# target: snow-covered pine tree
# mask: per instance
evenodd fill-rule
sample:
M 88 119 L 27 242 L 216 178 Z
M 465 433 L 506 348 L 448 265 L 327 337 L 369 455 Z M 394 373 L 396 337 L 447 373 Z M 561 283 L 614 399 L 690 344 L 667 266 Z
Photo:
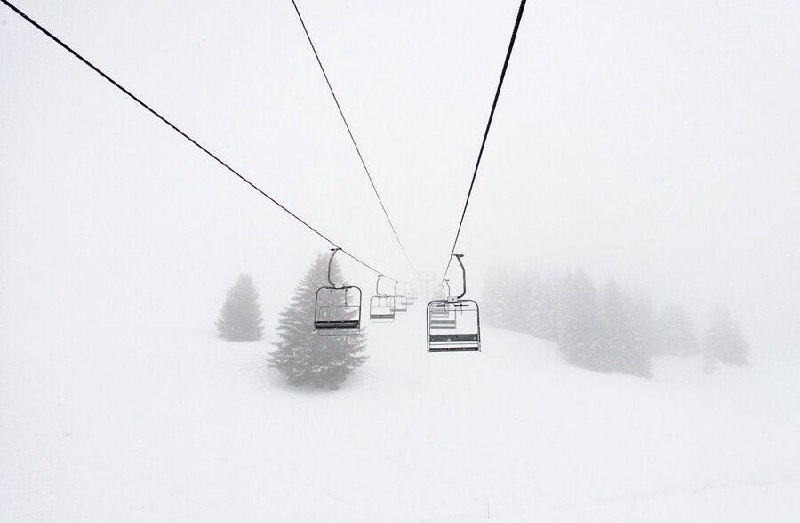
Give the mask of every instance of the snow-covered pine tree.
M 531 333 L 533 330 L 530 321 L 530 313 L 532 306 L 533 290 L 538 281 L 538 275 L 533 269 L 522 268 L 509 271 L 509 278 L 507 285 L 504 310 L 506 315 L 505 320 L 508 329 L 514 331 Z
M 578 270 L 575 275 L 568 274 L 563 281 L 563 298 L 561 304 L 561 331 L 559 337 L 559 347 L 568 361 L 578 366 L 593 370 L 608 370 L 607 353 L 601 328 L 596 288 L 582 270 Z
M 505 329 L 519 331 L 526 331 L 530 294 L 528 289 L 529 283 L 525 278 L 523 272 L 500 265 L 494 265 L 488 273 L 482 298 L 482 318 L 486 324 Z M 460 275 L 451 284 L 454 294 L 460 292 L 461 288 Z
M 648 296 L 641 292 L 632 298 L 623 292 L 622 297 L 627 318 L 628 330 L 623 336 L 625 350 L 616 371 L 645 378 L 651 378 L 651 362 L 655 337 L 655 324 L 652 305 Z
M 269 355 L 268 364 L 282 373 L 290 385 L 300 386 L 327 387 L 332 390 L 337 389 L 341 383 L 345 381 L 351 372 L 366 361 L 367 357 L 362 354 L 365 348 L 366 341 L 364 333 L 348 336 L 320 336 L 314 332 L 315 295 L 318 288 L 328 284 L 327 275 L 329 256 L 320 254 L 300 282 L 289 305 L 280 313 L 277 331 L 279 340 L 274 343 L 275 349 Z M 338 283 L 343 280 L 338 263 L 335 259 L 331 268 L 331 280 Z
M 219 317 L 215 323 L 220 336 L 229 341 L 259 341 L 262 336 L 262 317 L 259 302 L 258 304 L 259 294 L 254 285 L 251 275 L 242 273 L 228 292 Z
M 659 319 L 656 349 L 657 354 L 664 354 L 685 356 L 696 355 L 699 349 L 693 323 L 690 317 L 682 306 L 675 304 L 671 304 L 664 307 Z
M 503 266 L 495 263 L 489 269 L 484 280 L 485 283 L 481 297 L 481 318 L 485 324 L 494 326 L 501 327 L 501 319 L 503 315 L 503 307 L 505 292 L 506 272 Z
M 650 374 L 650 356 L 648 345 L 651 322 L 647 300 L 635 301 L 626 296 L 613 280 L 608 281 L 599 297 L 591 281 L 580 270 L 575 277 L 566 280 L 569 291 L 565 301 L 563 330 L 560 346 L 570 362 L 587 369 L 604 372 L 619 372 L 648 378 Z
M 622 371 L 626 366 L 625 360 L 631 350 L 630 340 L 632 327 L 630 305 L 614 280 L 610 278 L 603 287 L 600 299 L 600 312 L 602 327 L 602 333 L 604 349 L 603 357 L 599 362 L 599 370 L 610 371 Z
M 719 307 L 714 311 L 708 332 L 704 354 L 704 369 L 708 372 L 715 370 L 717 362 L 734 365 L 748 365 L 748 347 L 737 324 L 729 310 L 725 307 Z
M 558 341 L 560 319 L 559 314 L 559 282 L 551 275 L 547 275 L 536 280 L 532 288 L 532 293 L 529 310 L 529 332 L 539 338 L 554 342 Z

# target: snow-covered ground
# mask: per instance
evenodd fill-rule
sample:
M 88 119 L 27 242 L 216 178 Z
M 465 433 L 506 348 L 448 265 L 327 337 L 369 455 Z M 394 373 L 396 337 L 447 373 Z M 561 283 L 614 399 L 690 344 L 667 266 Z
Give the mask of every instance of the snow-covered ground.
M 231 521 L 467 521 L 487 518 L 514 521 L 796 521 L 800 515 L 800 389 L 797 364 L 756 360 L 752 367 L 702 375 L 693 360 L 658 360 L 654 381 L 588 372 L 564 364 L 549 344 L 524 335 L 486 328 L 481 354 L 427 354 L 424 349 L 424 307 L 419 304 L 395 324 L 368 325 L 370 360 L 337 392 L 290 389 L 265 363 L 269 342 L 234 344 L 219 340 L 210 329 L 148 328 L 37 329 L 34 325 L 0 329 L 0 521 L 147 521 L 182 520 Z

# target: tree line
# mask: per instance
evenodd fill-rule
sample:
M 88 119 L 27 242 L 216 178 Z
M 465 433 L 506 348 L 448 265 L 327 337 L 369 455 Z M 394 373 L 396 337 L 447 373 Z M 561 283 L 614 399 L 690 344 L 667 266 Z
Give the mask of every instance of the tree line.
M 691 317 L 681 304 L 667 304 L 656 311 L 649 297 L 643 292 L 629 291 L 610 278 L 599 287 L 581 270 L 544 274 L 529 270 L 516 270 L 497 266 L 488 275 L 483 295 L 482 314 L 484 321 L 491 325 L 532 335 L 555 343 L 566 360 L 573 364 L 587 369 L 604 372 L 619 372 L 647 378 L 651 376 L 651 359 L 657 355 L 702 356 L 704 370 L 712 371 L 720 364 L 747 365 L 747 347 L 740 329 L 726 307 L 715 309 L 702 341 Z

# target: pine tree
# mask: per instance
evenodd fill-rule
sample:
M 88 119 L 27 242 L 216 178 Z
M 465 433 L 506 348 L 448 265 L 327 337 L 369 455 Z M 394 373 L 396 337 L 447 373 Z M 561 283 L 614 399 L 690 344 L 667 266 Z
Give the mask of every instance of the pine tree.
M 583 271 L 579 270 L 575 275 L 568 274 L 563 283 L 563 298 L 561 304 L 561 331 L 559 335 L 559 347 L 569 362 L 582 367 L 593 370 L 609 370 L 607 351 L 602 335 L 596 288 Z
M 575 277 L 570 277 L 565 280 L 566 295 L 563 301 L 563 320 L 560 347 L 570 362 L 587 369 L 604 372 L 619 372 L 647 378 L 650 377 L 650 354 L 648 347 L 652 323 L 649 303 L 646 299 L 634 300 L 625 295 L 612 279 L 605 285 L 599 298 L 591 281 L 580 270 Z
M 529 310 L 529 327 L 528 332 L 539 338 L 557 343 L 559 330 L 559 309 L 558 282 L 550 275 L 537 279 L 532 286 Z
M 631 340 L 632 322 L 630 304 L 614 280 L 610 279 L 603 287 L 600 306 L 604 351 L 602 363 L 602 370 L 611 371 L 624 371 L 627 365 L 625 361 L 632 349 Z
M 277 331 L 279 340 L 274 343 L 275 349 L 269 355 L 268 362 L 270 367 L 276 368 L 285 376 L 289 384 L 299 386 L 327 387 L 332 390 L 337 389 L 341 383 L 345 381 L 351 372 L 366 361 L 367 356 L 360 354 L 364 351 L 366 341 L 363 333 L 347 336 L 321 336 L 314 332 L 315 295 L 318 288 L 328 284 L 327 275 L 329 257 L 321 254 L 306 273 L 297 287 L 290 304 L 280 313 Z M 342 281 L 341 271 L 335 259 L 331 268 L 331 280 L 338 283 Z
M 661 354 L 687 356 L 696 355 L 699 351 L 695 330 L 691 319 L 683 307 L 676 305 L 669 305 L 664 307 L 660 317 L 658 331 L 658 340 L 656 344 L 656 353 Z
M 485 283 L 482 295 L 481 308 L 481 318 L 485 324 L 499 327 L 503 327 L 502 323 L 505 291 L 506 271 L 504 267 L 494 264 L 490 268 L 485 278 Z
M 259 296 L 258 292 L 255 288 L 251 274 L 242 274 L 228 292 L 223 306 L 216 324 L 219 335 L 228 341 L 259 341 L 262 336 L 262 317 L 260 307 L 258 302 Z
M 647 378 L 651 377 L 651 366 L 652 348 L 655 330 L 651 302 L 644 293 L 632 298 L 617 287 L 612 280 L 606 290 L 606 295 L 604 301 L 604 308 L 608 308 L 604 318 L 604 328 L 609 346 L 613 371 Z
M 509 329 L 514 331 L 530 333 L 533 331 L 530 319 L 534 289 L 537 286 L 539 277 L 537 273 L 530 269 L 519 269 L 511 272 L 506 295 L 506 319 Z
M 716 368 L 717 363 L 721 363 L 740 366 L 748 364 L 748 349 L 741 332 L 730 311 L 724 307 L 719 307 L 714 311 L 708 332 L 704 355 L 704 368 L 708 373 Z

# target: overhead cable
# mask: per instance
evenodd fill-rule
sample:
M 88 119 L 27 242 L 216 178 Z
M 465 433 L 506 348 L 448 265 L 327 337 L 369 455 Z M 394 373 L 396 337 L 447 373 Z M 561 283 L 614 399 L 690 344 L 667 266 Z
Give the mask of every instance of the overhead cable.
M 416 275 L 419 277 L 419 273 L 411 259 L 390 217 L 385 205 L 377 188 L 349 124 L 345 116 L 341 105 L 336 95 L 320 57 L 316 47 L 312 40 L 308 29 L 297 4 L 295 0 L 291 0 L 292 4 L 297 15 L 308 42 L 312 50 L 337 109 L 365 173 L 398 245 L 407 261 Z
M 269 200 L 284 212 L 307 228 L 319 237 L 333 246 L 338 248 L 345 254 L 355 261 L 376 274 L 381 274 L 390 279 L 397 281 L 353 254 L 309 223 L 243 175 L 228 163 L 188 134 L 135 95 L 56 36 L 7 0 L 0 0 L 5 5 L 84 64 L 110 83 L 166 125 L 242 181 L 262 196 Z
M 508 67 L 520 23 L 523 15 L 526 0 L 521 0 L 518 11 L 513 31 L 508 45 L 507 52 L 502 68 L 499 80 L 492 104 L 489 116 L 484 132 L 483 137 L 468 190 L 463 208 L 459 221 L 457 231 L 450 252 L 447 264 L 443 274 L 444 279 L 451 264 L 461 233 L 462 227 L 478 172 L 495 111 Z

